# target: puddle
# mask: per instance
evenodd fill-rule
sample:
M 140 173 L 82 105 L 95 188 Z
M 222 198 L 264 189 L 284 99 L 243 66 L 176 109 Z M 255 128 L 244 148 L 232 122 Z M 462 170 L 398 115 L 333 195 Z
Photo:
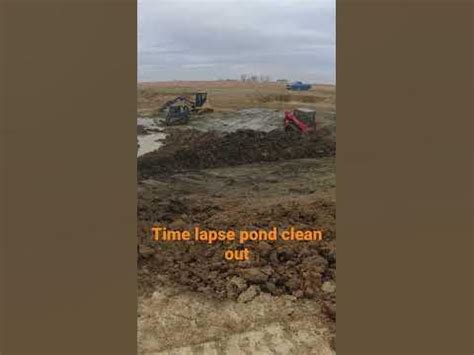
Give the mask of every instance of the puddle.
M 202 131 L 207 131 L 212 130 L 224 132 L 233 132 L 240 129 L 248 129 L 267 132 L 276 129 L 283 129 L 283 113 L 275 110 L 258 108 L 250 108 L 248 109 L 243 109 L 235 112 L 213 113 L 202 115 L 198 115 L 192 116 L 189 122 L 185 127 L 196 129 Z
M 138 135 L 137 138 L 139 146 L 137 154 L 138 157 L 155 150 L 159 148 L 163 143 L 163 141 L 166 136 L 165 132 L 154 132 L 144 135 Z M 137 125 L 143 126 L 144 128 L 152 130 L 159 129 L 154 120 L 150 118 L 137 118 Z
M 235 112 L 215 113 L 200 115 L 192 115 L 188 124 L 173 126 L 173 129 L 195 129 L 201 131 L 208 131 L 213 130 L 223 132 L 234 132 L 240 129 L 248 129 L 267 132 L 277 129 L 283 129 L 283 121 L 284 113 L 276 110 L 257 108 L 247 108 Z M 142 127 L 145 131 L 149 130 L 149 133 L 142 135 L 138 135 L 138 142 L 140 146 L 138 150 L 137 157 L 158 149 L 163 143 L 166 133 L 162 132 L 154 132 L 154 130 L 161 130 L 166 129 L 163 121 L 163 117 L 149 118 L 138 117 L 137 121 L 137 125 Z

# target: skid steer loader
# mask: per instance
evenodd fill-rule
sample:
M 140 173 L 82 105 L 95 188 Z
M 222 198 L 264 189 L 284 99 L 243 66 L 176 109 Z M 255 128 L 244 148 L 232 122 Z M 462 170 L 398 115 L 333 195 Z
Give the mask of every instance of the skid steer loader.
M 200 114 L 208 112 L 212 112 L 213 110 L 209 105 L 205 105 L 207 101 L 207 92 L 198 92 L 194 94 L 195 96 L 194 101 L 185 96 L 179 96 L 174 99 L 169 101 L 163 105 L 160 109 L 161 113 L 162 112 L 166 111 L 166 118 L 165 122 L 167 125 L 178 124 L 180 123 L 185 124 L 189 121 L 190 114 Z
M 312 131 L 316 129 L 316 110 L 300 108 L 293 111 L 294 112 L 287 111 L 285 112 L 284 123 L 285 131 L 290 132 L 294 131 L 299 132 L 304 134 Z

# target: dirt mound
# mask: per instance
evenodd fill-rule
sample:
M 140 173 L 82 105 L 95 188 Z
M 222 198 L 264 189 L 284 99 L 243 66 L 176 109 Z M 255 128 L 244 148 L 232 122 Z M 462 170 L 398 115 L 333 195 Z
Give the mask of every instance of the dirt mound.
M 334 326 L 336 315 L 336 256 L 335 203 L 306 197 L 297 198 L 270 206 L 234 207 L 220 204 L 214 200 L 195 200 L 180 196 L 165 200 L 156 198 L 146 202 L 139 199 L 138 209 L 139 221 L 139 234 L 142 245 L 146 244 L 149 250 L 148 255 L 139 258 L 139 269 L 148 271 L 140 277 L 140 294 L 150 295 L 156 288 L 156 278 L 161 275 L 186 289 L 203 293 L 212 298 L 229 299 L 245 302 L 261 292 L 269 293 L 275 296 L 290 295 L 300 298 L 318 300 L 330 326 Z M 182 230 L 192 230 L 194 225 L 199 225 L 203 229 L 232 229 L 237 230 L 268 229 L 274 226 L 285 228 L 292 226 L 301 229 L 322 229 L 325 237 L 322 241 L 302 242 L 286 242 L 279 240 L 272 242 L 250 242 L 243 244 L 217 243 L 212 245 L 195 242 L 150 242 L 150 228 L 155 221 L 168 228 Z M 224 252 L 228 249 L 250 248 L 250 261 L 230 262 L 224 259 Z
M 149 246 L 155 250 L 154 257 L 140 260 L 150 269 L 166 275 L 172 280 L 193 290 L 211 294 L 220 298 L 236 298 L 254 284 L 261 290 L 275 295 L 291 294 L 297 297 L 317 298 L 325 299 L 327 295 L 321 288 L 324 282 L 335 280 L 336 259 L 335 248 L 335 204 L 323 201 L 315 201 L 307 203 L 297 202 L 277 205 L 269 209 L 259 208 L 239 210 L 222 210 L 216 205 L 209 204 L 204 201 L 198 205 L 188 201 L 173 200 L 166 203 L 155 201 L 151 207 L 153 216 L 162 216 L 163 225 L 172 228 L 192 229 L 192 225 L 197 222 L 203 228 L 214 229 L 223 228 L 246 229 L 269 228 L 273 226 L 285 227 L 292 226 L 303 229 L 322 228 L 325 234 L 323 241 L 307 242 L 250 242 L 243 245 L 232 245 L 220 243 L 211 245 L 191 242 L 166 242 L 156 243 L 150 242 Z M 227 262 L 223 256 L 225 250 L 232 247 L 241 248 L 248 247 L 251 251 L 251 259 L 244 262 Z M 140 226 L 142 235 L 145 239 L 150 225 L 145 223 Z M 148 219 L 144 211 L 139 206 L 140 220 Z
M 305 170 L 297 167 L 280 168 L 268 174 L 268 165 L 283 164 L 287 161 L 296 162 L 300 160 L 335 156 L 335 142 L 329 129 L 322 128 L 308 135 L 288 134 L 280 130 L 265 132 L 249 130 L 239 130 L 230 133 L 208 132 L 186 129 L 169 130 L 163 146 L 158 150 L 144 155 L 138 159 L 139 188 L 138 193 L 138 234 L 140 247 L 138 267 L 146 272 L 139 274 L 139 294 L 147 296 L 156 290 L 161 276 L 189 290 L 201 292 L 212 298 L 231 299 L 246 303 L 260 293 L 269 293 L 275 296 L 286 295 L 316 300 L 333 325 L 336 313 L 335 302 L 336 257 L 335 204 L 332 199 L 324 198 L 322 179 L 328 177 L 320 172 L 315 179 L 303 179 Z M 244 244 L 208 244 L 196 242 L 154 242 L 150 240 L 150 229 L 154 223 L 175 230 L 192 230 L 196 225 L 209 230 L 247 230 L 294 227 L 300 229 L 323 229 L 323 241 L 305 242 L 251 242 Z M 250 248 L 250 261 L 230 262 L 224 259 L 225 249 Z M 214 168 L 236 170 L 247 168 L 245 164 L 255 167 L 250 179 L 245 175 L 205 169 Z M 301 182 L 308 191 L 295 190 L 296 185 L 283 183 L 295 179 Z M 202 193 L 204 184 L 218 185 L 213 193 Z M 276 191 L 271 194 L 264 191 Z
M 163 146 L 160 150 L 149 153 L 139 158 L 138 163 L 139 178 L 147 178 L 180 171 L 229 166 L 258 162 L 331 156 L 335 155 L 335 142 L 330 137 L 330 132 L 323 129 L 310 134 L 302 135 L 295 133 L 290 134 L 279 130 L 264 132 L 249 130 L 240 130 L 222 135 L 216 131 L 204 132 L 193 130 L 180 130 L 172 131 L 165 141 Z

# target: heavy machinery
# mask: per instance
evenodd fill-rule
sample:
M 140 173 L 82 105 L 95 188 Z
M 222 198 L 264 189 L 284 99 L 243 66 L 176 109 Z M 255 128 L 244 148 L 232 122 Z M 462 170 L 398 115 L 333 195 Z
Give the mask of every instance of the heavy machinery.
M 181 123 L 184 124 L 188 123 L 190 114 L 190 108 L 185 104 L 174 104 L 176 105 L 169 106 L 165 120 L 166 125 L 170 125 L 177 124 Z
M 200 114 L 206 112 L 212 112 L 213 110 L 209 106 L 205 107 L 205 103 L 207 102 L 207 92 L 198 92 L 194 94 L 195 98 L 192 100 L 185 96 L 179 96 L 174 99 L 167 102 L 160 108 L 161 112 L 167 111 L 165 123 L 169 125 L 181 123 L 188 123 L 190 114 L 193 113 Z
M 311 109 L 299 108 L 292 112 L 288 111 L 285 112 L 284 123 L 285 131 L 290 132 L 294 131 L 299 132 L 304 134 L 312 131 L 316 129 L 316 111 Z

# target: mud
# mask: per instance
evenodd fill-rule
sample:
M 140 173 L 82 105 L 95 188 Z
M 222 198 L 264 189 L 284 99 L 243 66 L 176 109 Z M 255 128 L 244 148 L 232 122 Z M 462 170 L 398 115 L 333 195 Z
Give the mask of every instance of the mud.
M 145 154 L 159 149 L 163 142 L 166 136 L 166 134 L 163 129 L 158 126 L 153 119 L 145 118 L 138 118 L 137 123 L 137 143 L 138 147 L 137 156 L 141 156 Z
M 249 108 L 236 111 L 220 111 L 199 115 L 191 115 L 190 120 L 186 126 L 181 126 L 167 127 L 165 124 L 165 118 L 162 113 L 154 117 L 156 125 L 164 129 L 193 129 L 204 132 L 210 131 L 225 132 L 234 132 L 238 130 L 252 130 L 256 131 L 269 132 L 273 130 L 283 130 L 284 111 L 289 109 L 273 109 L 256 107 L 258 108 Z M 335 116 L 334 112 L 325 110 L 321 111 L 317 111 L 317 124 L 318 128 L 328 128 L 335 132 Z M 306 107 L 300 103 L 296 107 Z
M 139 347 L 143 353 L 165 353 L 184 345 L 177 353 L 192 353 L 196 351 L 236 353 L 257 351 L 256 343 L 268 347 L 267 352 L 280 348 L 282 353 L 311 353 L 311 347 L 322 354 L 333 353 L 324 345 L 329 341 L 335 344 L 336 294 L 335 158 L 335 115 L 309 135 L 290 134 L 283 132 L 281 113 L 268 110 L 266 120 L 251 120 L 265 111 L 243 110 L 238 113 L 212 115 L 183 127 L 162 127 L 159 120 L 143 119 L 137 123 L 144 126 L 143 135 L 139 135 L 139 144 L 154 141 L 138 153 L 138 241 Z M 151 240 L 150 228 L 156 223 L 172 229 L 191 229 L 198 224 L 203 229 L 262 229 L 295 227 L 301 229 L 323 229 L 324 240 L 311 242 L 251 242 L 244 245 L 219 243 L 211 245 L 193 242 L 155 242 Z M 247 248 L 251 251 L 251 260 L 240 262 L 227 262 L 222 255 L 227 248 Z M 185 335 L 170 333 L 165 329 L 178 329 L 182 326 L 192 330 Z M 301 320 L 304 329 L 311 329 L 309 334 L 289 330 L 297 328 L 296 319 Z M 198 318 L 207 331 L 198 330 Z M 286 310 L 297 318 L 283 316 Z M 242 337 L 255 343 L 249 347 Z M 225 313 L 233 320 L 226 322 Z M 171 292 L 171 298 L 162 295 Z M 292 299 L 290 307 L 285 301 Z
M 283 119 L 284 113 L 280 111 L 272 109 L 256 108 L 249 108 L 236 111 L 231 111 L 217 112 L 200 115 L 192 115 L 190 121 L 185 127 L 187 129 L 195 129 L 201 131 L 234 132 L 240 129 L 248 129 L 258 131 L 268 132 L 275 129 L 283 129 Z M 164 126 L 164 117 L 160 116 L 155 118 L 157 125 Z
M 158 216 L 162 212 L 162 221 L 176 219 L 163 225 L 172 228 L 186 229 L 196 222 L 203 228 L 216 229 L 225 228 L 246 229 L 294 226 L 301 229 L 322 228 L 325 233 L 325 239 L 320 242 L 258 242 L 241 244 L 215 244 L 210 246 L 205 244 L 189 242 L 184 243 L 166 242 L 148 245 L 154 250 L 153 256 L 140 259 L 140 265 L 145 266 L 153 273 L 167 275 L 169 279 L 193 291 L 197 291 L 219 299 L 237 299 L 253 285 L 260 291 L 276 296 L 288 294 L 300 298 L 318 299 L 331 302 L 330 294 L 322 289 L 324 282 L 334 282 L 336 277 L 335 228 L 335 205 L 328 202 L 301 198 L 267 207 L 223 209 L 217 202 L 200 204 L 181 200 L 170 201 L 170 206 L 159 202 L 155 211 Z M 251 251 L 251 259 L 244 262 L 229 262 L 224 259 L 224 249 L 248 247 Z M 141 290 L 146 293 L 152 290 L 145 287 Z M 142 237 L 146 238 L 146 233 L 143 229 Z
M 279 130 L 275 130 L 268 132 L 262 132 L 250 130 L 239 130 L 235 132 L 224 134 L 212 131 L 203 133 L 195 130 L 175 130 L 170 133 L 159 150 L 147 154 L 138 159 L 138 169 L 139 179 L 148 178 L 181 171 L 211 168 L 222 166 L 233 166 L 243 164 L 268 161 L 286 160 L 300 158 L 313 158 L 331 156 L 335 154 L 335 141 L 327 137 L 331 134 L 326 130 L 322 129 L 306 135 L 301 135 L 297 133 L 289 133 Z
M 145 126 L 141 125 L 137 125 L 137 135 L 139 136 L 143 135 L 148 134 L 148 131 Z

